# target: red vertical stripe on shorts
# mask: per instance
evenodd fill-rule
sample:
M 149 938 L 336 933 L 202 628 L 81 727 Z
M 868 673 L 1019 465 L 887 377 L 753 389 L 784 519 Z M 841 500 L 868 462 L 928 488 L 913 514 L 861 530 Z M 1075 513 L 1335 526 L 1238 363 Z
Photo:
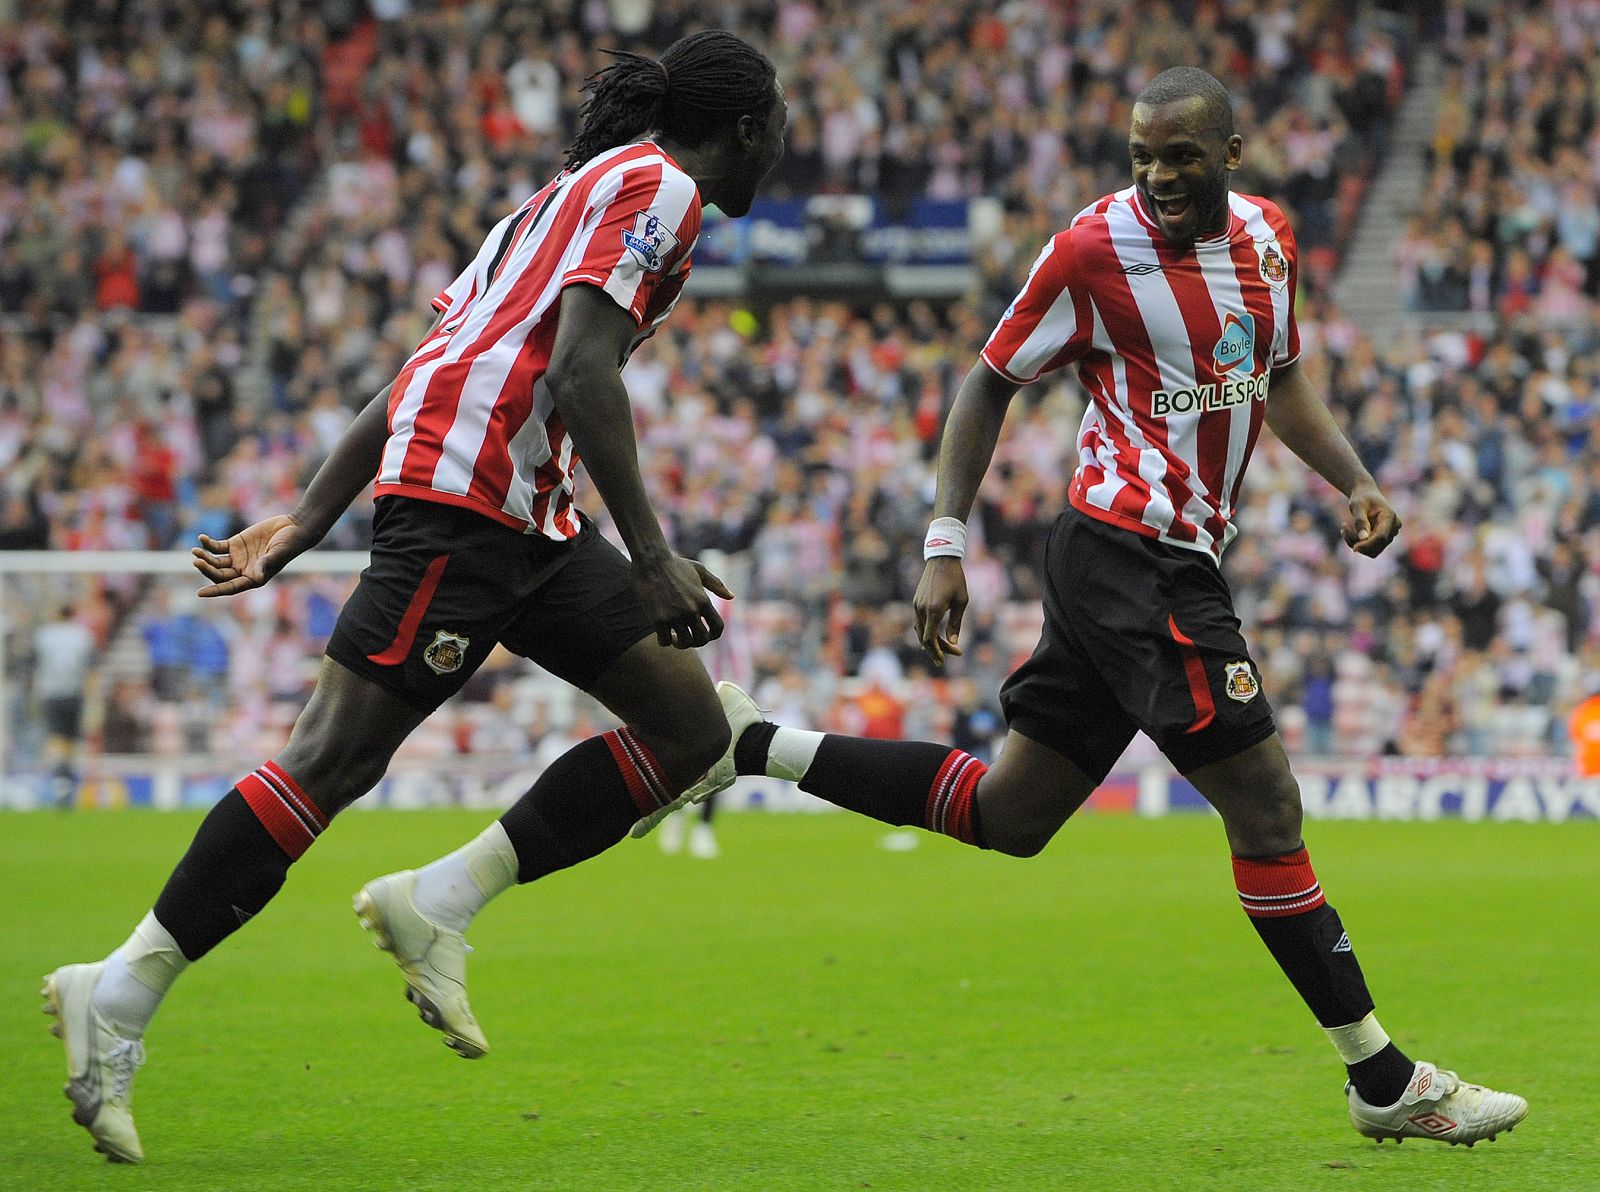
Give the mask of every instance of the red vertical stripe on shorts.
M 414 642 L 418 628 L 442 577 L 449 555 L 440 555 L 431 561 L 406 609 L 394 639 L 388 648 L 380 653 L 369 655 L 369 660 L 380 665 L 399 665 L 409 653 Z
M 1195 721 L 1186 729 L 1186 733 L 1196 733 L 1208 726 L 1215 717 L 1215 706 L 1205 671 L 1204 664 L 1193 641 L 1178 628 L 1173 617 L 1169 615 L 1168 622 L 1170 633 L 1180 649 L 1196 713 Z

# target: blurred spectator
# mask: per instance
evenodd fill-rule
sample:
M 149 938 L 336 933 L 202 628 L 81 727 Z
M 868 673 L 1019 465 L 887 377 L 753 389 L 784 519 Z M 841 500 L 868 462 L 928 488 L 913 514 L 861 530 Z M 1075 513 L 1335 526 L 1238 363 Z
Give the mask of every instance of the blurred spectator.
M 626 370 L 648 482 L 680 550 L 733 553 L 746 577 L 733 610 L 757 695 L 790 723 L 919 731 L 942 718 L 974 753 L 1000 730 L 994 693 L 1039 632 L 1034 563 L 1065 494 L 1084 397 L 1065 377 L 1023 391 L 972 518 L 966 655 L 935 676 L 905 635 L 942 415 L 1038 246 L 1087 202 L 1126 183 L 1127 97 L 1163 66 L 1199 60 L 1229 83 L 1249 147 L 1237 185 L 1286 201 L 1301 233 L 1304 363 L 1408 523 L 1395 552 L 1360 560 L 1338 544 L 1338 498 L 1265 435 L 1243 495 L 1242 534 L 1224 564 L 1256 639 L 1274 703 L 1313 753 L 1538 751 L 1568 746 L 1552 708 L 1574 705 L 1600 620 L 1600 451 L 1593 432 L 1600 378 L 1593 104 L 1596 23 L 1581 4 L 1442 23 L 1453 66 L 1437 117 L 1428 198 L 1395 252 L 1410 302 L 1420 310 L 1476 310 L 1495 321 L 1487 333 L 1430 329 L 1378 345 L 1324 294 L 1405 82 L 1408 30 L 1390 6 L 1356 3 L 1332 21 L 1289 1 L 1002 5 L 796 0 L 782 4 L 463 4 L 229 5 L 197 22 L 174 0 L 113 5 L 23 5 L 0 53 L 0 549 L 166 548 L 199 529 L 216 536 L 291 504 L 354 411 L 389 380 L 432 319 L 427 304 L 495 221 L 556 169 L 599 45 L 658 47 L 714 18 L 771 48 L 788 91 L 793 123 L 775 194 L 870 190 L 901 212 L 925 195 L 999 198 L 1000 232 L 981 248 L 979 290 L 968 303 L 862 307 L 806 297 L 754 305 L 690 299 Z M 175 752 L 204 733 L 230 742 L 283 731 L 281 708 L 302 698 L 345 580 L 292 579 L 203 613 L 106 576 L 107 631 L 140 656 L 107 696 L 106 741 Z M 415 745 L 417 756 L 554 741 L 586 718 L 518 664 L 490 682 L 470 715 Z M 365 546 L 371 503 L 363 497 L 329 537 L 329 546 Z
M 1568 729 L 1574 749 L 1577 772 L 1586 778 L 1600 778 L 1600 690 L 1588 696 L 1575 707 L 1570 715 Z
M 38 628 L 34 640 L 33 688 L 47 732 L 46 760 L 51 772 L 51 800 L 58 808 L 70 808 L 78 788 L 78 750 L 83 727 L 85 692 L 97 646 L 93 633 L 77 618 L 77 609 L 66 604 L 57 611 L 54 619 Z

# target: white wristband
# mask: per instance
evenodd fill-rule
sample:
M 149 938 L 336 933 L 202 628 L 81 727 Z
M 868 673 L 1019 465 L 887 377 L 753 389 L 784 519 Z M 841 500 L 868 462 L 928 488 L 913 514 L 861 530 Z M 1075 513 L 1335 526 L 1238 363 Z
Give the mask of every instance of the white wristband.
M 961 520 L 951 517 L 939 517 L 932 521 L 925 536 L 924 549 L 924 561 L 939 557 L 965 558 L 967 531 L 965 524 Z

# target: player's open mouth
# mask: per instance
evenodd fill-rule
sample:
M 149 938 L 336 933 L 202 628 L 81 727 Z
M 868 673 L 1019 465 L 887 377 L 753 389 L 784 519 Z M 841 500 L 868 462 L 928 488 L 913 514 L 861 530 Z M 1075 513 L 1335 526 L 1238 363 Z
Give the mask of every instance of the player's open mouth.
M 1164 198 L 1153 198 L 1157 211 L 1165 220 L 1174 221 L 1182 218 L 1188 212 L 1191 202 L 1190 197 L 1186 195 Z

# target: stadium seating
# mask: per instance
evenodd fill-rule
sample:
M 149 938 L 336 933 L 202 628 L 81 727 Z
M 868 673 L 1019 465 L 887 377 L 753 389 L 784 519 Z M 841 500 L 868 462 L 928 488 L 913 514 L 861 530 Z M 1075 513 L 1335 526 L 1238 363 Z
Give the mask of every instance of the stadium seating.
M 991 742 L 998 680 L 1032 647 L 1038 624 L 1032 563 L 1063 496 L 1082 397 L 1063 379 L 1026 393 L 980 500 L 969 572 L 976 602 L 953 681 L 932 676 L 904 638 L 942 413 L 1039 243 L 1088 201 L 1124 183 L 1128 94 L 1161 66 L 1199 60 L 1233 86 L 1251 153 L 1239 186 L 1279 197 L 1296 218 L 1306 259 L 1301 318 L 1306 364 L 1406 518 L 1406 535 L 1382 561 L 1359 560 L 1338 546 L 1335 495 L 1264 437 L 1227 570 L 1290 743 L 1307 752 L 1548 752 L 1562 747 L 1561 712 L 1600 680 L 1600 456 L 1592 432 L 1600 386 L 1593 122 L 1550 117 L 1596 70 L 1595 29 L 1444 30 L 1456 66 L 1435 147 L 1435 201 L 1397 252 L 1403 281 L 1419 310 L 1482 309 L 1499 319 L 1492 333 L 1447 331 L 1377 345 L 1325 295 L 1406 79 L 1405 46 L 1371 3 L 1324 29 L 1291 4 L 938 5 L 795 0 L 748 6 L 737 30 L 770 47 L 786 83 L 794 124 L 773 194 L 870 192 L 893 204 L 924 197 L 1001 199 L 1002 226 L 981 248 L 979 289 L 968 302 L 858 308 L 807 296 L 747 309 L 734 300 L 690 300 L 628 370 L 648 480 L 680 550 L 729 555 L 742 602 L 724 657 L 794 721 Z M 495 219 L 558 167 L 584 76 L 605 63 L 596 45 L 659 47 L 695 27 L 695 5 L 337 3 L 287 19 L 270 6 L 225 6 L 201 21 L 170 0 L 32 7 L 0 39 L 0 549 L 169 547 L 286 508 L 359 405 L 389 380 L 430 321 L 428 304 Z M 342 593 L 319 578 L 218 617 L 233 660 L 213 741 L 236 729 L 281 734 Z M 541 727 L 585 718 L 517 666 L 493 666 L 414 750 L 531 749 Z M 182 727 L 201 685 L 166 687 L 135 671 L 108 692 L 104 746 L 172 753 L 209 742 Z M 105 639 L 142 640 L 168 616 L 142 588 L 107 579 L 93 595 Z M 371 509 L 363 499 L 330 544 L 361 547 Z

